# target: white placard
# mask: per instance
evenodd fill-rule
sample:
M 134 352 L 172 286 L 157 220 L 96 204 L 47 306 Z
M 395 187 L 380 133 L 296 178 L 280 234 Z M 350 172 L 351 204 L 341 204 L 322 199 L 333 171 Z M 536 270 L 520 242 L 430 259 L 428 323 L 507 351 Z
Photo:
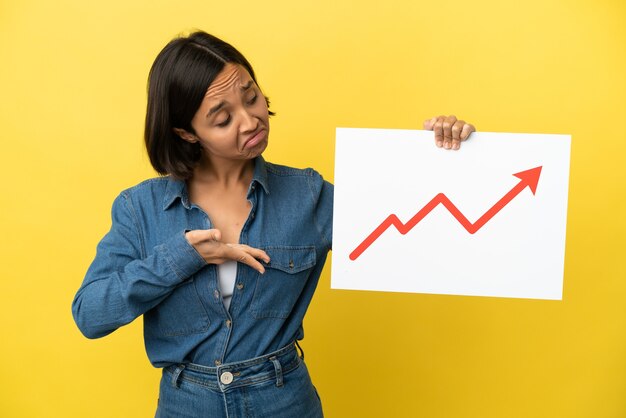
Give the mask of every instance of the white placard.
M 436 148 L 433 131 L 337 128 L 331 288 L 343 289 L 546 299 L 560 300 L 562 295 L 571 136 L 566 135 L 497 133 L 477 132 L 456 151 Z

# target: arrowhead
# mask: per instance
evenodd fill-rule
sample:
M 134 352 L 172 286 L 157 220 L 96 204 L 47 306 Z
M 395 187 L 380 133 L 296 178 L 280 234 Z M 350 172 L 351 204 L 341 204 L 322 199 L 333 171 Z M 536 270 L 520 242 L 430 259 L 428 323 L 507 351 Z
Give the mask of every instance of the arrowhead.
M 540 166 L 535 168 L 527 170 L 513 174 L 513 175 L 517 177 L 521 180 L 519 183 L 529 187 L 533 194 L 535 194 L 540 175 L 543 166 Z

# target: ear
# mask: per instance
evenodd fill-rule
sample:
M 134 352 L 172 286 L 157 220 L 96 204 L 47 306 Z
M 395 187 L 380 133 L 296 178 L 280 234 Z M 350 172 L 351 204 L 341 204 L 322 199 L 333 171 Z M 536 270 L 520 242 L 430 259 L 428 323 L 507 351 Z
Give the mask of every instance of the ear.
M 195 143 L 199 141 L 199 138 L 195 135 L 186 131 L 186 130 L 179 128 L 173 128 L 174 133 L 182 139 L 186 141 L 191 143 Z

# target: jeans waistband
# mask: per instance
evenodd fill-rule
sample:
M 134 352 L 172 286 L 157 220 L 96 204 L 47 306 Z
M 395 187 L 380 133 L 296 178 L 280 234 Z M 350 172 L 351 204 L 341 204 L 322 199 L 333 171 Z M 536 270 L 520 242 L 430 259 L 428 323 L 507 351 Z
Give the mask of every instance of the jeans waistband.
M 275 379 L 277 386 L 283 386 L 283 375 L 297 368 L 302 360 L 295 349 L 296 343 L 292 343 L 276 351 L 262 356 L 238 362 L 227 363 L 214 367 L 205 366 L 191 363 L 172 365 L 164 368 L 164 373 L 171 374 L 171 383 L 175 388 L 179 386 L 180 381 L 184 381 L 216 390 L 225 391 L 238 387 L 245 386 Z

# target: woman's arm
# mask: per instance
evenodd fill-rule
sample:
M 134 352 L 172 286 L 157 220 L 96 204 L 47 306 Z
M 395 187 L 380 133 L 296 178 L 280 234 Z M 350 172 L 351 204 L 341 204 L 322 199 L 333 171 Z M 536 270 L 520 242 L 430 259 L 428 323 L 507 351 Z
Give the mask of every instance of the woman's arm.
M 81 286 L 75 296 L 72 306 L 73 318 L 81 331 L 87 338 L 100 338 L 127 324 L 162 301 L 176 287 L 207 264 L 203 258 L 189 243 L 185 237 L 185 231 L 181 231 L 162 244 L 155 247 L 147 254 L 129 196 L 123 192 L 113 203 L 111 229 L 98 244 L 96 256 L 88 270 Z

